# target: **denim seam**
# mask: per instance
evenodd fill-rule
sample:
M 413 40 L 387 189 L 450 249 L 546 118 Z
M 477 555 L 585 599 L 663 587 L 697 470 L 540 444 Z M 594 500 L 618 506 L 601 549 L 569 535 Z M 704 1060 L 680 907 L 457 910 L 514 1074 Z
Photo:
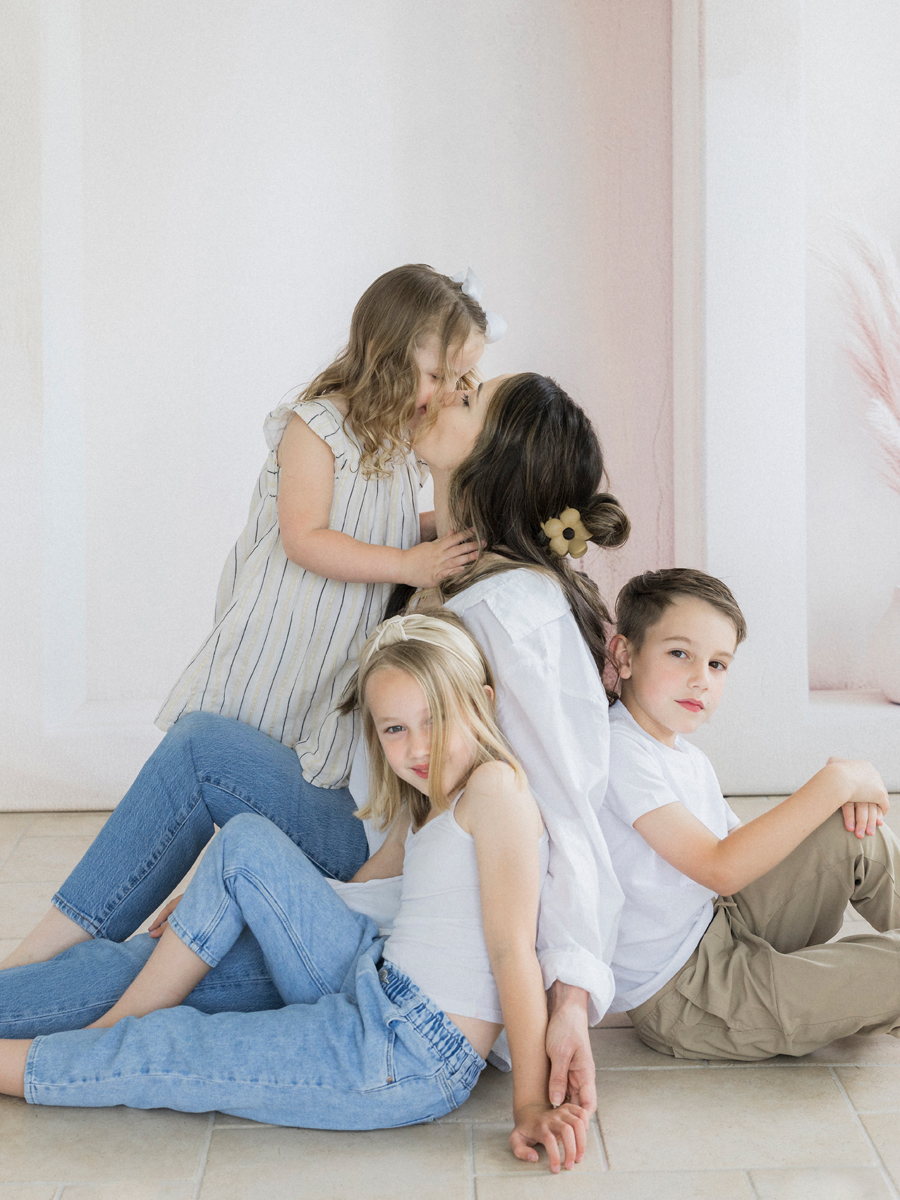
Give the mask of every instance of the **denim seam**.
M 36 1095 L 38 1086 L 35 1080 L 35 1061 L 38 1056 L 40 1047 L 44 1040 L 44 1036 L 40 1035 L 34 1038 L 27 1054 L 24 1075 L 24 1088 L 25 1098 L 28 1103 L 34 1104 L 39 1103 Z
M 93 937 L 101 937 L 100 926 L 97 922 L 83 914 L 62 897 L 61 893 L 57 891 L 52 898 L 51 902 L 53 906 L 65 916 L 83 929 Z
M 161 836 L 166 839 L 156 853 L 142 862 L 139 876 L 129 878 L 113 896 L 99 922 L 82 916 L 82 920 L 72 917 L 97 938 L 106 939 L 104 928 L 121 906 L 140 885 L 144 883 L 176 838 L 179 832 L 196 810 L 199 802 L 203 799 L 199 786 L 191 794 L 181 820 L 163 830 Z M 57 892 L 53 902 L 61 911 L 63 906 L 77 913 Z
M 394 1050 L 396 1039 L 396 1034 L 390 1022 L 388 1025 L 388 1035 L 385 1058 L 385 1072 L 387 1083 L 394 1083 L 396 1079 L 394 1061 Z
M 214 787 L 226 795 L 230 796 L 252 810 L 255 814 L 268 820 L 294 841 L 288 828 L 275 819 L 268 813 L 259 808 L 251 798 L 232 788 L 226 786 L 219 780 L 212 776 L 204 775 L 201 779 L 198 775 L 198 782 Z M 304 848 L 304 853 L 322 874 L 329 878 L 337 879 L 338 877 Z
M 333 992 L 332 986 L 321 974 L 303 942 L 296 937 L 294 928 L 277 899 L 266 886 L 263 880 L 254 874 L 248 866 L 240 865 L 223 874 L 223 882 L 240 875 L 255 886 L 265 898 L 271 911 L 279 920 L 286 937 L 294 947 L 311 980 L 320 990 L 323 996 Z
M 372 1088 L 360 1087 L 349 1089 L 346 1084 L 341 1087 L 328 1083 L 309 1082 L 304 1080 L 280 1081 L 226 1077 L 217 1077 L 207 1074 L 200 1075 L 179 1073 L 177 1069 L 170 1071 L 119 1070 L 114 1074 L 109 1072 L 91 1079 L 77 1079 L 40 1083 L 34 1080 L 34 1069 L 28 1074 L 37 1043 L 46 1040 L 47 1035 L 38 1035 L 34 1040 L 26 1064 L 26 1082 L 29 1090 L 61 1091 L 89 1083 L 119 1085 L 122 1081 L 134 1079 L 142 1080 L 155 1079 L 169 1080 L 176 1078 L 183 1083 L 244 1088 L 265 1088 L 278 1091 L 291 1092 L 299 1086 L 308 1090 L 316 1089 L 325 1092 L 352 1092 L 363 1097 L 403 1086 L 397 1083 L 382 1084 Z M 412 1076 L 426 1083 L 432 1082 L 434 1076 Z M 32 1103 L 41 1103 L 34 1099 Z

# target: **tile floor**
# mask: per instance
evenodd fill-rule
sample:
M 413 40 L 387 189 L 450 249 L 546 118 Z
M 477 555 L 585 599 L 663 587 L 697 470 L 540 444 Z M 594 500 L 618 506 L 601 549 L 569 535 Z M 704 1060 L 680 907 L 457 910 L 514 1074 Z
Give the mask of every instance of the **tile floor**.
M 516 1163 L 506 1148 L 510 1109 L 510 1078 L 489 1068 L 465 1106 L 438 1124 L 383 1132 L 344 1134 L 269 1127 L 217 1114 L 193 1115 L 156 1111 L 38 1108 L 0 1097 L 0 1200 L 278 1200 L 300 1196 L 308 1200 L 530 1200 L 553 1195 L 614 1200 L 900 1200 L 900 1042 L 888 1037 L 843 1039 L 802 1060 L 777 1059 L 758 1066 L 675 1062 L 642 1046 L 630 1028 L 606 1026 L 593 1032 L 600 1107 L 585 1160 L 572 1174 L 553 1178 L 545 1168 Z M 0 819 L 0 955 L 12 948 L 45 909 L 49 897 L 104 821 L 106 814 L 1 814 Z M 757 798 L 731 801 L 744 820 L 762 812 L 773 801 Z M 860 932 L 866 925 L 851 916 L 844 932 Z M 900 795 L 889 822 L 900 832 Z

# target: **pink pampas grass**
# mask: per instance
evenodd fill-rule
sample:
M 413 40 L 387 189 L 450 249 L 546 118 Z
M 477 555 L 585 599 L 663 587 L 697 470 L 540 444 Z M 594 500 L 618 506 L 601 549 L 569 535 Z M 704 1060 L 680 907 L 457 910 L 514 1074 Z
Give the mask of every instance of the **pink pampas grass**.
M 854 225 L 844 223 L 841 230 L 853 260 L 840 273 L 847 295 L 850 319 L 850 334 L 847 347 L 850 360 L 867 396 L 866 422 L 878 449 L 885 479 L 891 488 L 900 494 L 900 269 L 891 248 Z

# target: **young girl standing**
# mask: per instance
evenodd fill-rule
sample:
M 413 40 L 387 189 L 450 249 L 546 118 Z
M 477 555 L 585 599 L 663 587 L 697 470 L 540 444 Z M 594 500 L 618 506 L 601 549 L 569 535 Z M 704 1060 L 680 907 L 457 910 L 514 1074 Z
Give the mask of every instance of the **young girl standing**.
M 502 1027 L 506 1027 L 513 1065 L 515 1128 L 509 1141 L 517 1158 L 536 1162 L 538 1143 L 546 1147 L 552 1170 L 573 1166 L 585 1153 L 586 1113 L 573 1103 L 554 1109 L 548 1101 L 547 1008 L 535 947 L 538 904 L 548 860 L 548 842 L 537 806 L 494 721 L 491 668 L 459 618 L 445 614 L 399 616 L 385 623 L 364 645 L 351 702 L 360 702 L 376 786 L 364 814 L 393 829 L 388 841 L 360 873 L 367 879 L 393 874 L 406 846 L 400 911 L 386 941 L 370 917 L 350 910 L 294 844 L 266 819 L 248 814 L 233 819 L 217 835 L 145 967 L 134 977 L 134 944 L 83 943 L 55 961 L 0 973 L 0 1032 L 19 1039 L 0 1041 L 0 1089 L 38 1104 L 96 1106 L 171 1107 L 185 1111 L 221 1111 L 272 1123 L 328 1129 L 382 1128 L 437 1119 L 466 1100 Z M 203 985 L 249 927 L 285 1007 L 267 1013 L 203 1015 Z M 115 1004 L 87 1029 L 71 1028 L 105 1009 L 123 970 L 134 979 Z
M 247 524 L 225 564 L 217 597 L 214 628 L 177 682 L 156 719 L 165 731 L 188 712 L 201 711 L 234 718 L 296 749 L 306 782 L 327 789 L 345 785 L 355 742 L 355 718 L 334 711 L 369 630 L 380 620 L 392 584 L 404 582 L 427 586 L 462 569 L 475 555 L 468 535 L 455 533 L 433 541 L 433 521 L 421 532 L 418 511 L 419 469 L 409 447 L 409 430 L 433 398 L 467 380 L 483 352 L 487 323 L 484 311 L 457 283 L 424 265 L 407 265 L 385 273 L 368 288 L 354 309 L 348 346 L 295 400 L 278 406 L 265 421 L 265 436 L 270 451 L 253 495 Z

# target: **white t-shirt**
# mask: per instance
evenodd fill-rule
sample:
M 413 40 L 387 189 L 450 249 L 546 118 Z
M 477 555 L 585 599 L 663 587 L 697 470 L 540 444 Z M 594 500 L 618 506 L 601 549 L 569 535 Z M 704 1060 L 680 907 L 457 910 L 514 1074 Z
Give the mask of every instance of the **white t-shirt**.
M 605 804 L 600 813 L 600 821 L 625 899 L 612 963 L 617 991 L 610 1010 L 620 1012 L 636 1008 L 664 985 L 690 957 L 712 919 L 714 892 L 690 879 L 658 855 L 632 826 L 645 813 L 679 802 L 720 839 L 741 822 L 724 800 L 710 762 L 699 749 L 678 736 L 671 749 L 643 730 L 620 701 L 610 709 L 610 772 Z
M 606 790 L 608 770 L 608 702 L 597 669 L 557 581 L 529 568 L 515 568 L 480 581 L 448 601 L 447 607 L 457 612 L 484 651 L 497 679 L 497 721 L 524 769 L 550 838 L 549 870 L 541 896 L 537 950 L 546 988 L 557 978 L 589 992 L 589 1021 L 596 1024 L 608 1010 L 615 988 L 610 965 L 623 898 L 597 818 Z M 368 787 L 364 743 L 360 742 L 348 785 L 358 805 L 365 802 Z M 381 838 L 371 838 L 370 849 L 377 848 Z

